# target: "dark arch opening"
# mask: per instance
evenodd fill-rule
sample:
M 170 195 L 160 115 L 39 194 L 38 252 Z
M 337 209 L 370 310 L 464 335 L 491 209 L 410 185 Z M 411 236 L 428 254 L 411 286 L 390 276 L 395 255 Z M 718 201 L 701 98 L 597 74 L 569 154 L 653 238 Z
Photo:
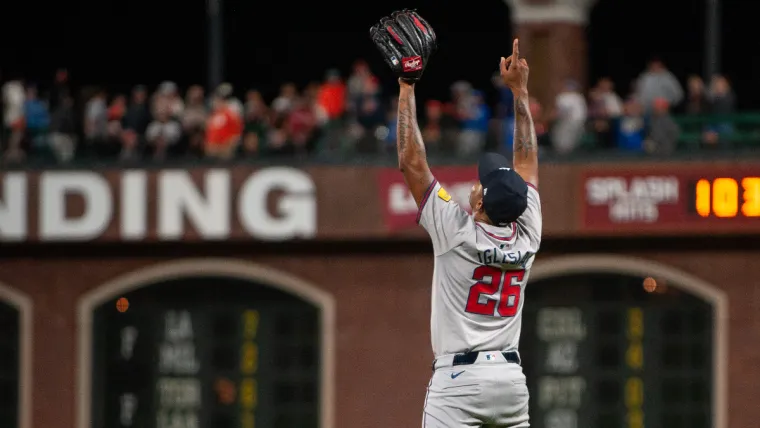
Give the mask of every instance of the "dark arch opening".
M 298 297 L 261 282 L 217 275 L 211 276 L 195 275 L 152 283 L 106 301 L 95 310 L 93 317 L 93 397 L 92 418 L 94 427 L 123 423 L 124 414 L 132 411 L 130 423 L 148 428 L 188 418 L 202 426 L 233 427 L 253 418 L 256 426 L 317 427 L 319 420 L 320 362 L 321 332 L 319 309 Z M 129 300 L 129 309 L 121 314 L 116 308 L 116 302 L 121 296 Z
M 0 427 L 19 427 L 19 399 L 20 366 L 19 355 L 20 313 L 17 308 L 5 302 L 0 301 Z
M 713 393 L 713 331 L 714 309 L 711 304 L 678 288 L 663 284 L 653 293 L 646 292 L 642 285 L 644 278 L 635 275 L 612 273 L 596 273 L 592 271 L 538 279 L 528 285 L 521 345 L 524 367 L 531 393 L 531 424 L 535 427 L 545 427 L 556 421 L 574 420 L 577 425 L 591 428 L 626 425 L 630 417 L 641 417 L 644 426 L 690 427 L 711 427 L 715 417 L 712 413 Z

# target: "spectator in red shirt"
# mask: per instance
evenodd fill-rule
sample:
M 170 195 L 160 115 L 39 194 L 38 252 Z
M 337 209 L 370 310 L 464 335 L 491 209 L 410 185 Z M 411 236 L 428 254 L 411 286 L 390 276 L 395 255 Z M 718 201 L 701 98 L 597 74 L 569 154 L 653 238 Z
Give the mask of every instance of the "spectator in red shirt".
M 325 111 L 330 121 L 338 119 L 342 117 L 345 111 L 346 105 L 346 87 L 340 77 L 339 72 L 335 70 L 331 70 L 327 72 L 326 80 L 321 86 L 318 93 L 318 103 Z
M 306 99 L 299 97 L 295 99 L 293 107 L 288 117 L 286 124 L 286 129 L 293 147 L 296 153 L 303 154 L 307 152 L 312 141 L 313 136 L 317 123 L 317 118 L 313 108 L 309 104 Z
M 208 119 L 206 127 L 206 141 L 205 150 L 206 156 L 219 159 L 231 159 L 234 155 L 237 149 L 243 129 L 242 122 L 242 118 L 231 108 L 227 104 L 226 100 L 217 94 L 213 100 L 213 109 L 212 113 Z

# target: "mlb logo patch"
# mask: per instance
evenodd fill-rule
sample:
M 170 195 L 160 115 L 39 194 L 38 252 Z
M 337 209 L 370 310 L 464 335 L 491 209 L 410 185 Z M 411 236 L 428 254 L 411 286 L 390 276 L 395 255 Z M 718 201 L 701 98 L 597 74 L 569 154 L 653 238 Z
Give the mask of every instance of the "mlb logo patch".
M 391 61 L 394 66 L 397 65 L 398 65 L 399 61 L 398 60 L 395 56 L 392 56 L 391 59 Z

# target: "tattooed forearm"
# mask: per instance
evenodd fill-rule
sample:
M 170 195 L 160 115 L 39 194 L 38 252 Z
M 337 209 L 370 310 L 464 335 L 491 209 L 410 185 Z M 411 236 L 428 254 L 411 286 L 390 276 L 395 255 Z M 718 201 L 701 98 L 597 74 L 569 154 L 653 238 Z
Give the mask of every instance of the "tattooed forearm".
M 414 92 L 414 86 L 400 82 L 400 88 L 397 117 L 397 147 L 399 167 L 410 190 L 418 206 L 420 206 L 426 192 L 434 179 L 427 163 L 425 147 L 417 121 L 416 112 L 416 102 Z
M 415 120 L 408 110 L 409 102 L 400 98 L 399 100 L 397 116 L 397 148 L 399 163 L 403 158 L 403 154 L 408 144 L 409 139 L 412 138 L 410 130 L 413 127 L 409 124 Z
M 515 165 L 528 162 L 532 163 L 537 161 L 537 139 L 531 113 L 529 107 L 529 99 L 526 93 L 514 96 L 515 120 L 513 161 Z
M 399 166 L 403 172 L 408 165 L 418 164 L 426 158 L 425 146 L 418 125 L 416 115 L 416 102 L 413 88 L 410 84 L 406 86 L 402 86 L 399 97 L 397 119 L 397 149 L 399 161 Z

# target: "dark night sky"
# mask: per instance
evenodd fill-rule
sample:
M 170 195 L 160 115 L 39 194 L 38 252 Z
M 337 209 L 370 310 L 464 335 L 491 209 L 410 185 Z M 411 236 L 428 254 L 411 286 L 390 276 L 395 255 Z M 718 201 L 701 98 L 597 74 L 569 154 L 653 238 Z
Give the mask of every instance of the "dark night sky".
M 419 88 L 422 96 L 447 96 L 449 83 L 463 77 L 488 90 L 500 55 L 509 55 L 511 35 L 509 10 L 502 0 L 443 1 L 439 0 L 390 0 L 382 2 L 300 2 L 273 2 L 225 0 L 226 78 L 240 90 L 255 86 L 272 95 L 282 81 L 292 80 L 300 84 L 321 78 L 326 68 L 337 67 L 345 72 L 356 58 L 366 57 L 389 89 L 394 83 L 368 39 L 367 30 L 379 17 L 401 7 L 416 7 L 431 23 L 438 33 L 441 46 Z M 86 0 L 75 3 L 50 3 L 35 0 L 28 2 L 3 2 L 1 14 L 6 25 L 0 26 L 0 64 L 5 78 L 22 75 L 44 83 L 59 64 L 69 66 L 75 84 L 102 84 L 121 89 L 139 83 L 153 85 L 168 78 L 182 85 L 207 82 L 205 5 L 203 1 L 135 0 L 119 2 Z M 593 10 L 589 27 L 590 78 L 613 75 L 621 91 L 640 70 L 651 55 L 662 57 L 680 79 L 703 70 L 704 0 L 600 0 Z M 757 25 L 744 0 L 723 0 L 722 68 L 736 86 L 743 108 L 760 108 L 760 87 L 751 70 L 760 68 L 760 61 L 752 32 L 741 29 Z

